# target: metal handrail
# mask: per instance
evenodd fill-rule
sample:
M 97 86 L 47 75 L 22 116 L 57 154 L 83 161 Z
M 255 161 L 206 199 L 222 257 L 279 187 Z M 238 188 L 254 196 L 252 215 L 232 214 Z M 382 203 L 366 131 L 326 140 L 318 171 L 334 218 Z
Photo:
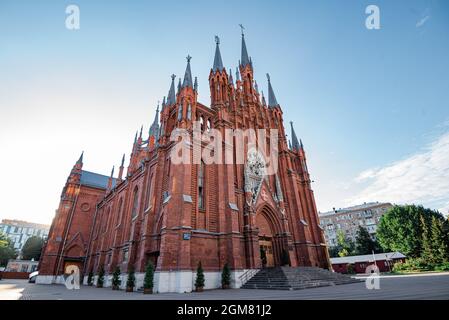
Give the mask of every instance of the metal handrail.
M 240 282 L 241 280 L 241 285 L 243 285 L 251 278 L 257 274 L 260 270 L 261 269 L 247 269 L 243 274 L 239 276 Z

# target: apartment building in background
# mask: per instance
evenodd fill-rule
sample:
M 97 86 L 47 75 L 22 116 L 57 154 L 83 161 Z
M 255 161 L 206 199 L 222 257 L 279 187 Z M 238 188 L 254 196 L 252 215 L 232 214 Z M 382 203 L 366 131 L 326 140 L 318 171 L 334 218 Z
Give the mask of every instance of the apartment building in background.
M 18 220 L 3 219 L 0 225 L 0 233 L 4 233 L 11 241 L 15 249 L 20 252 L 23 246 L 26 242 L 31 236 L 37 236 L 43 238 L 44 240 L 47 239 L 50 227 L 49 225 L 35 223 Z
M 319 213 L 320 219 L 320 225 L 324 231 L 327 244 L 330 247 L 337 245 L 337 234 L 338 230 L 342 230 L 349 239 L 356 240 L 356 237 L 359 226 L 365 227 L 373 238 L 375 239 L 377 227 L 381 217 L 393 205 L 390 203 L 371 202 L 346 208 L 334 209 L 328 212 Z

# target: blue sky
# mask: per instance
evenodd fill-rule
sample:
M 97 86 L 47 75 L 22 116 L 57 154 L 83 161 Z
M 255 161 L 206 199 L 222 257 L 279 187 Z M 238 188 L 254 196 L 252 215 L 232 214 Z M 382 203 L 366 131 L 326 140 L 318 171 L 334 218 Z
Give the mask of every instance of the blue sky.
M 416 202 L 447 212 L 449 207 L 449 4 L 445 1 L 174 1 L 0 1 L 0 146 L 2 150 L 0 165 L 5 183 L 1 187 L 0 218 L 21 218 L 39 222 L 50 222 L 58 203 L 58 197 L 68 173 L 81 150 L 85 150 L 85 168 L 105 174 L 120 161 L 122 152 L 129 154 L 135 131 L 143 124 L 146 131 L 153 120 L 156 104 L 168 91 L 171 73 L 183 76 L 187 53 L 192 56 L 192 71 L 199 81 L 199 100 L 209 105 L 208 75 L 213 61 L 215 35 L 220 35 L 223 64 L 234 71 L 240 57 L 240 23 L 244 24 L 249 53 L 252 57 L 259 88 L 267 92 L 265 74 L 269 71 L 277 99 L 283 109 L 285 121 L 294 121 L 296 132 L 305 145 L 318 207 L 322 211 L 366 201 Z M 80 30 L 72 31 L 65 28 L 65 7 L 74 3 L 80 7 Z M 365 29 L 365 7 L 375 3 L 380 9 L 381 30 Z

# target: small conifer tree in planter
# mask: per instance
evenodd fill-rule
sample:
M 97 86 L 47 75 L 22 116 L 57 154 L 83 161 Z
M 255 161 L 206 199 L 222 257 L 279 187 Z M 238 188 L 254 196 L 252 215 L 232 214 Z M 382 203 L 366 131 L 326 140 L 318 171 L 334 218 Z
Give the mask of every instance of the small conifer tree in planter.
M 91 270 L 88 275 L 87 282 L 88 286 L 92 286 L 93 285 L 93 281 L 94 275 L 93 271 Z
M 126 286 L 126 292 L 133 292 L 135 285 L 135 273 L 133 268 L 131 266 L 128 271 L 128 276 Z
M 199 261 L 196 273 L 196 279 L 195 283 L 196 291 L 198 292 L 202 292 L 204 287 L 205 281 L 204 272 L 202 266 L 201 261 Z
M 230 269 L 228 264 L 226 263 L 223 268 L 222 275 L 222 288 L 225 289 L 229 289 L 230 287 L 231 278 L 231 274 Z
M 103 266 L 100 266 L 100 268 L 98 272 L 97 287 L 98 288 L 102 288 L 104 283 L 104 276 L 105 272 Z
M 149 262 L 146 267 L 146 269 L 144 281 L 144 294 L 151 294 L 153 293 L 154 277 L 154 267 L 152 263 L 153 262 Z
M 114 270 L 114 271 L 112 279 L 112 290 L 119 290 L 119 288 L 121 284 L 121 278 L 120 280 L 121 271 L 119 267 L 120 266 L 116 266 Z

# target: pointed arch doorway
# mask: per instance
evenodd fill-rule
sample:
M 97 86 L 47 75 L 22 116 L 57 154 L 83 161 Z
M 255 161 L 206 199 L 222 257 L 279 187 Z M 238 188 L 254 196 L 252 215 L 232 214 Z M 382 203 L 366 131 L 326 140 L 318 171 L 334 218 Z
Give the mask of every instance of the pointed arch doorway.
M 256 216 L 256 223 L 259 230 L 259 240 L 260 256 L 263 267 L 273 267 L 280 264 L 278 262 L 279 256 L 277 253 L 277 248 L 276 243 L 274 237 L 276 228 L 272 219 L 271 214 L 265 206 Z

